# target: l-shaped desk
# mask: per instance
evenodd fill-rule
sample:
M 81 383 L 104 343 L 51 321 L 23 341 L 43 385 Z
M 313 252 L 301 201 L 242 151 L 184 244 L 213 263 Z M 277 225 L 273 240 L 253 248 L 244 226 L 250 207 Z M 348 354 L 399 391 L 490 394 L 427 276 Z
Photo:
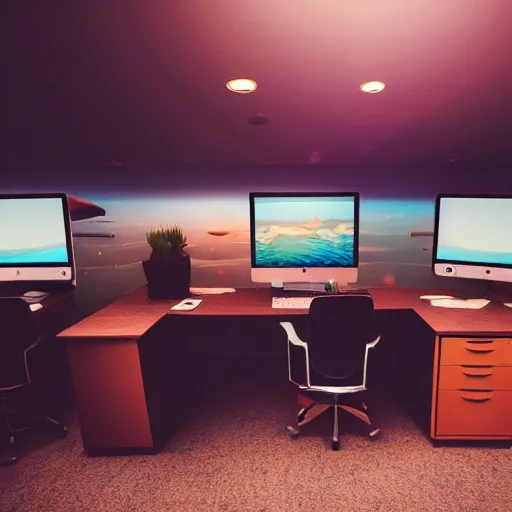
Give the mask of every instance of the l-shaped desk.
M 154 452 L 160 448 L 169 435 L 171 398 L 160 390 L 164 387 L 179 385 L 179 380 L 173 381 L 173 367 L 178 372 L 182 355 L 180 349 L 194 320 L 221 317 L 227 319 L 264 318 L 275 322 L 309 314 L 305 309 L 272 309 L 270 288 L 249 288 L 226 294 L 202 296 L 203 303 L 194 311 L 170 311 L 171 307 L 179 301 L 148 299 L 146 286 L 133 291 L 60 333 L 58 337 L 66 342 L 84 448 L 88 454 Z M 388 287 L 369 288 L 377 311 L 390 316 L 394 334 L 400 339 L 396 351 L 404 401 L 410 413 L 434 440 L 512 440 L 512 309 L 493 302 L 479 310 L 437 308 L 420 299 L 421 295 L 450 293 L 446 290 Z

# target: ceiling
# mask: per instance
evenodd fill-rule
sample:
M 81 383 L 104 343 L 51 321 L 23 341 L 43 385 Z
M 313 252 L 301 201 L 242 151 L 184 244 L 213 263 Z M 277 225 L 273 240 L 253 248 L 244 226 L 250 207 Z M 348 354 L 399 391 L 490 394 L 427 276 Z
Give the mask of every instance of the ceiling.
M 512 156 L 512 103 L 509 90 L 512 79 L 512 2 L 508 0 L 193 0 L 135 0 L 69 1 L 4 0 L 8 40 L 4 79 L 7 86 L 7 136 L 3 138 L 2 157 L 7 165 L 84 163 L 101 167 L 114 161 L 124 165 L 237 164 L 412 164 L 416 163 L 443 164 L 447 162 L 504 163 Z M 257 81 L 259 87 L 253 94 L 237 95 L 224 88 L 227 78 L 248 77 Z M 381 94 L 370 95 L 359 92 L 360 82 L 380 79 L 388 85 Z M 260 112 L 271 121 L 262 127 L 249 124 L 247 120 Z

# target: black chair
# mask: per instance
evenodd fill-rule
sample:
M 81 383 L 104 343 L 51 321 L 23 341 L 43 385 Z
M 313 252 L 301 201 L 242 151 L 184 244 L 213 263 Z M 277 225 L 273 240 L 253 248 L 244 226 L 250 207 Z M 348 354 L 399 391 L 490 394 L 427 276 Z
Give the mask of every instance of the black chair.
M 365 422 L 369 437 L 374 438 L 380 430 L 371 422 L 367 410 L 367 370 L 369 349 L 375 347 L 381 338 L 377 333 L 372 296 L 366 293 L 348 293 L 344 294 L 316 297 L 311 301 L 309 313 L 309 328 L 306 341 L 301 340 L 291 322 L 280 322 L 288 336 L 289 380 L 299 387 L 299 409 L 296 420 L 296 426 L 287 427 L 291 437 L 298 438 L 299 428 L 330 408 L 334 406 L 334 421 L 332 439 L 332 450 L 339 450 L 338 408 L 342 408 Z
M 13 445 L 16 433 L 38 423 L 49 423 L 54 426 L 59 437 L 65 437 L 67 433 L 67 428 L 55 419 L 37 411 L 40 404 L 34 397 L 35 388 L 31 378 L 29 367 L 29 353 L 41 342 L 43 335 L 38 332 L 33 313 L 29 305 L 22 298 L 0 298 L 0 455 L 4 451 L 7 445 Z M 17 455 L 1 455 L 0 464 L 9 464 L 17 461 Z

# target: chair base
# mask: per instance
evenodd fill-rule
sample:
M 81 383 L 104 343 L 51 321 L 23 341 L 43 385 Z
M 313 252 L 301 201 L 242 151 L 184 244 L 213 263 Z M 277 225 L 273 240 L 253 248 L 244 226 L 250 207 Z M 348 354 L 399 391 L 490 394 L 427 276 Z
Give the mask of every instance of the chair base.
M 0 467 L 3 466 L 8 466 L 13 465 L 18 461 L 18 457 L 14 456 L 4 455 L 0 455 Z
M 340 449 L 338 414 L 338 409 L 343 409 L 364 422 L 365 423 L 368 437 L 373 440 L 377 437 L 380 431 L 371 420 L 367 412 L 368 407 L 364 399 L 360 396 L 361 394 L 346 396 L 348 395 L 329 395 L 329 400 L 333 403 L 321 403 L 316 401 L 304 394 L 299 393 L 299 409 L 296 419 L 296 425 L 286 427 L 289 434 L 292 439 L 298 439 L 300 432 L 300 428 L 328 410 L 334 408 L 333 422 L 332 449 L 336 451 Z M 346 400 L 349 404 L 339 403 Z
M 10 446 L 8 452 L 15 451 L 16 439 L 16 434 L 29 429 L 34 425 L 39 424 L 45 424 L 51 426 L 55 432 L 58 439 L 62 439 L 66 437 L 68 433 L 68 428 L 63 424 L 54 418 L 49 416 L 36 416 L 29 414 L 16 411 L 6 410 L 0 409 L 0 421 L 6 428 L 4 439 L 8 442 L 4 443 Z M 13 454 L 2 454 L 0 457 L 0 466 L 15 464 L 18 460 L 20 456 Z M 24 420 L 27 425 L 20 427 L 13 427 L 10 417 Z M 0 448 L 3 451 L 5 445 Z

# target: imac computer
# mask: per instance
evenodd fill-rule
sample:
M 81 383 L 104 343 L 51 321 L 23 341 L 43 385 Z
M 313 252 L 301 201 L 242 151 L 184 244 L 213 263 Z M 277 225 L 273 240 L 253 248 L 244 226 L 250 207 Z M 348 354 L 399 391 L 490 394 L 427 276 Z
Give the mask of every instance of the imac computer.
M 438 194 L 436 201 L 433 256 L 432 268 L 436 275 L 451 277 L 483 280 L 506 283 L 512 283 L 512 196 L 468 195 Z
M 326 283 L 333 282 L 340 286 L 356 282 L 358 275 L 359 193 L 316 193 L 250 193 L 251 276 L 252 282 L 268 283 L 290 289 L 310 289 L 306 284 L 322 286 Z
M 10 283 L 17 282 L 75 284 L 75 265 L 67 195 L 62 193 L 52 194 L 0 194 L 0 283 Z

